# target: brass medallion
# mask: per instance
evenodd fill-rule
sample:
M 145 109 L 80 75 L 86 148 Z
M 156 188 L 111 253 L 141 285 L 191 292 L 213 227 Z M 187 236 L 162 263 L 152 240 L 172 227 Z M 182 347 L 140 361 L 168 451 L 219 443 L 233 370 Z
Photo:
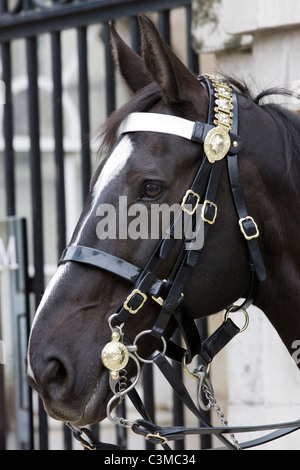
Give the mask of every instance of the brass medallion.
M 112 337 L 112 341 L 107 344 L 103 349 L 101 354 L 101 358 L 104 365 L 107 368 L 111 371 L 111 375 L 113 379 L 118 378 L 118 371 L 124 368 L 127 364 L 129 360 L 129 354 L 128 350 L 124 344 L 119 341 L 119 335 L 113 332 Z
M 205 139 L 204 144 L 204 150 L 207 157 L 210 163 L 214 163 L 214 162 L 222 159 L 228 152 L 230 148 L 231 144 L 231 140 L 227 130 L 221 126 L 217 126 L 209 131 Z

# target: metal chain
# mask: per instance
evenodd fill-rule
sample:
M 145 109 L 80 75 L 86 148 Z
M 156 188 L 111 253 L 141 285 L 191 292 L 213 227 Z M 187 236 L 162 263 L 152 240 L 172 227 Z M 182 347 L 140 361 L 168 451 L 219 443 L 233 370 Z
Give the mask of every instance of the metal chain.
M 228 427 L 228 422 L 221 410 L 219 405 L 218 405 L 216 400 L 213 394 L 205 382 L 202 387 L 202 388 L 207 400 L 208 400 L 210 408 L 214 410 L 216 414 L 222 423 L 224 427 Z M 241 448 L 234 434 L 230 432 L 229 436 L 237 450 L 241 450 Z

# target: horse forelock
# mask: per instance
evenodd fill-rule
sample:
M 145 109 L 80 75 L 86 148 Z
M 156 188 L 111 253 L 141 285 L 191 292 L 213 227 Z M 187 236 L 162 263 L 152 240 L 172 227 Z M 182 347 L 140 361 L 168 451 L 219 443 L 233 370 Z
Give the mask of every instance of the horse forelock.
M 162 94 L 158 85 L 154 82 L 153 82 L 136 93 L 131 100 L 121 107 L 113 112 L 108 118 L 100 130 L 99 141 L 100 139 L 100 145 L 99 154 L 104 155 L 111 151 L 114 144 L 121 124 L 128 115 L 134 112 L 147 112 L 157 103 L 161 100 Z

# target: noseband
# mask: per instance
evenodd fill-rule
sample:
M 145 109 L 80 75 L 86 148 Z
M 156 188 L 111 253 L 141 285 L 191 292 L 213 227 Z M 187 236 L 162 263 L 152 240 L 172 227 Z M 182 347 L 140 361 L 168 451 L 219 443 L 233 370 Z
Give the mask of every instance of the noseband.
M 152 423 L 135 389 L 140 375 L 140 362 L 155 362 L 185 404 L 201 421 L 203 427 L 193 428 L 193 432 L 200 434 L 210 433 L 215 435 L 230 449 L 246 448 L 267 442 L 300 427 L 300 421 L 283 425 L 268 426 L 263 428 L 279 430 L 252 443 L 238 444 L 233 435 L 229 440 L 224 434 L 257 430 L 262 428 L 229 428 L 223 418 L 221 428 L 211 427 L 192 400 L 181 380 L 165 357 L 182 363 L 186 373 L 199 382 L 198 402 L 201 408 L 206 410 L 216 405 L 208 374 L 208 368 L 215 355 L 236 335 L 246 327 L 248 320 L 246 309 L 251 303 L 257 284 L 266 280 L 266 272 L 258 243 L 259 229 L 253 217 L 248 214 L 239 175 L 238 154 L 244 146 L 238 134 L 238 108 L 236 95 L 232 87 L 217 76 L 205 75 L 198 78 L 201 85 L 205 86 L 209 96 L 209 105 L 207 123 L 195 122 L 172 116 L 149 113 L 131 113 L 123 123 L 120 133 L 139 132 L 157 132 L 178 135 L 191 141 L 203 144 L 203 153 L 199 169 L 190 188 L 186 192 L 181 204 L 181 210 L 187 214 L 195 235 L 204 223 L 204 246 L 200 249 L 193 249 L 196 237 L 190 240 L 183 239 L 182 247 L 170 275 L 166 281 L 156 277 L 157 270 L 167 258 L 175 244 L 174 231 L 176 216 L 143 269 L 105 252 L 84 246 L 69 246 L 64 252 L 59 264 L 71 261 L 99 268 L 114 274 L 130 282 L 134 287 L 109 320 L 111 340 L 104 348 L 101 356 L 103 364 L 110 370 L 110 385 L 113 395 L 107 406 L 107 415 L 112 422 L 130 428 L 155 444 L 159 444 L 168 449 L 167 440 L 183 439 L 191 430 L 176 426 L 163 428 Z M 251 282 L 248 295 L 241 306 L 229 305 L 226 311 L 224 322 L 210 337 L 202 341 L 193 317 L 184 302 L 184 291 L 192 272 L 205 246 L 205 240 L 217 217 L 216 195 L 225 159 L 227 161 L 228 173 L 239 226 L 248 248 Z M 152 329 L 140 333 L 130 346 L 123 343 L 123 326 L 130 316 L 138 314 L 149 297 L 161 307 Z M 116 401 L 121 401 L 125 395 L 129 396 L 143 419 L 133 421 L 111 416 L 111 410 Z M 147 333 L 162 341 L 163 351 L 158 353 L 150 360 L 141 358 L 138 353 L 138 340 Z M 100 442 L 85 428 L 78 429 L 71 426 L 74 434 L 85 448 L 111 449 Z M 175 319 L 185 342 L 185 349 L 170 340 L 166 342 L 164 335 L 171 318 Z M 243 310 L 246 320 L 245 327 L 240 330 L 229 317 L 230 312 Z M 130 358 L 134 359 L 137 369 L 136 378 L 128 384 L 125 368 Z M 188 366 L 195 357 L 198 361 L 199 366 L 190 373 Z M 202 204 L 200 223 L 195 214 Z M 93 444 L 88 443 L 81 435 L 84 431 Z

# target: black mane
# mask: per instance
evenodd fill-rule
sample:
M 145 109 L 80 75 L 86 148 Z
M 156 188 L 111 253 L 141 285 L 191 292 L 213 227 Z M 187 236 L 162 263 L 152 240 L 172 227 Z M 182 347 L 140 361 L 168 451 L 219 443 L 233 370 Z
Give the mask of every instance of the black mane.
M 283 106 L 273 102 L 264 102 L 271 96 L 286 96 L 291 97 L 296 95 L 294 91 L 281 87 L 276 87 L 264 90 L 254 97 L 246 84 L 231 78 L 227 79 L 235 88 L 237 92 L 243 95 L 270 115 L 276 123 L 283 139 L 283 146 L 285 150 L 285 156 L 287 170 L 287 174 L 293 186 L 297 187 L 300 174 L 299 154 L 300 144 L 300 116 Z M 300 100 L 300 96 L 296 96 Z

